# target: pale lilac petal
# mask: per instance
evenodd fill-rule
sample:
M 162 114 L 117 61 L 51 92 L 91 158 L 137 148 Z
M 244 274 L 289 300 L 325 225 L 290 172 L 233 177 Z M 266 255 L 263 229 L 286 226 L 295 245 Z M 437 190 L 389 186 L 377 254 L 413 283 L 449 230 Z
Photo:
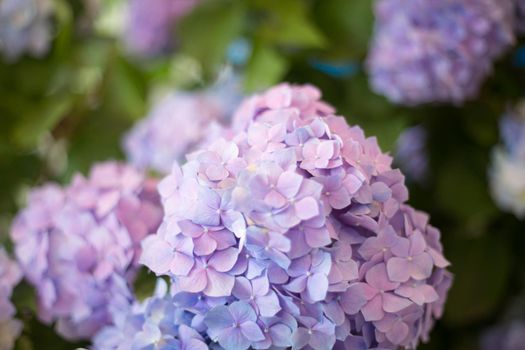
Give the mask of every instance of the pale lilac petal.
M 293 333 L 292 338 L 292 345 L 293 343 L 292 349 L 301 349 L 305 347 L 309 342 L 311 338 L 311 336 L 305 328 L 299 328 Z
M 381 295 L 376 295 L 373 299 L 368 302 L 363 308 L 362 306 L 361 312 L 363 316 L 366 321 L 377 321 L 383 318 L 384 314 L 383 307 L 383 301 Z
M 307 283 L 307 277 L 305 276 L 301 276 L 299 277 L 294 279 L 289 283 L 285 285 L 285 288 L 290 291 L 296 293 L 300 293 L 306 289 Z
M 297 217 L 303 220 L 308 220 L 320 214 L 319 205 L 317 201 L 312 197 L 307 197 L 295 203 L 295 209 Z
M 384 263 L 382 263 L 372 267 L 366 274 L 366 281 L 373 287 L 379 290 L 387 291 L 395 289 L 400 283 L 391 282 L 387 273 L 387 269 Z M 393 260 L 395 258 L 391 258 L 389 262 Z M 398 272 L 397 270 L 394 271 Z
M 257 317 L 255 312 L 249 304 L 245 302 L 234 302 L 229 306 L 229 310 L 235 320 L 240 324 L 250 321 L 255 321 Z
M 393 281 L 401 282 L 405 282 L 409 280 L 412 267 L 411 269 L 412 264 L 405 258 L 400 258 L 394 257 L 389 259 L 387 263 L 387 269 L 389 278 Z
M 265 296 L 261 296 L 257 298 L 257 307 L 258 305 L 260 315 L 264 317 L 271 317 L 276 315 L 281 309 L 278 298 L 274 291 L 272 291 Z
M 410 265 L 410 276 L 416 280 L 423 280 L 429 278 L 432 272 L 433 266 L 433 260 L 429 253 L 424 253 L 417 256 L 413 257 Z
M 220 333 L 218 337 L 219 344 L 226 349 L 235 349 L 244 350 L 249 348 L 251 342 L 242 334 L 240 328 L 239 327 L 235 328 L 229 328 Z
M 181 253 L 175 252 L 172 259 L 170 267 L 170 272 L 177 276 L 187 276 L 194 265 L 194 259 L 187 255 Z
M 247 322 L 243 322 L 240 326 L 241 331 L 244 336 L 245 337 L 252 342 L 255 342 L 264 340 L 265 338 L 261 330 L 257 324 L 253 321 L 245 321 Z
M 208 255 L 214 252 L 217 248 L 217 241 L 216 241 L 210 237 L 210 235 L 205 234 L 200 237 L 196 238 L 193 240 L 194 244 L 194 253 L 201 256 Z
M 280 175 L 277 183 L 277 187 L 280 193 L 281 193 L 287 198 L 292 198 L 298 193 L 300 188 L 303 181 L 303 177 L 295 172 L 285 172 Z
M 306 289 L 308 297 L 314 302 L 324 300 L 326 296 L 328 289 L 329 284 L 328 279 L 326 275 L 320 273 L 316 273 L 309 277 L 307 281 L 307 285 Z
M 405 323 L 401 322 L 396 322 L 393 326 L 386 334 L 387 339 L 393 343 L 394 344 L 402 344 L 403 340 L 407 337 L 409 332 L 409 328 Z
M 234 285 L 236 278 L 226 273 L 218 272 L 212 269 L 208 269 L 206 273 L 207 277 L 207 282 L 206 287 L 203 291 L 205 294 L 211 297 L 222 297 L 231 295 Z
M 172 247 L 165 241 L 160 238 L 156 236 L 149 236 L 142 242 L 143 252 L 140 259 L 142 264 L 146 266 L 158 275 L 165 274 L 169 271 L 172 263 L 173 255 Z
M 392 313 L 398 312 L 406 308 L 411 305 L 412 305 L 411 301 L 408 299 L 397 296 L 391 293 L 385 293 L 382 295 L 383 299 L 383 310 L 387 312 Z
M 236 262 L 238 257 L 238 250 L 232 247 L 215 253 L 213 255 L 208 262 L 209 266 L 212 266 L 216 270 L 220 272 L 226 272 L 232 269 Z
M 208 283 L 208 277 L 205 270 L 198 270 L 194 269 L 187 277 L 181 277 L 177 279 L 179 288 L 183 291 L 189 292 L 196 293 L 204 291 Z

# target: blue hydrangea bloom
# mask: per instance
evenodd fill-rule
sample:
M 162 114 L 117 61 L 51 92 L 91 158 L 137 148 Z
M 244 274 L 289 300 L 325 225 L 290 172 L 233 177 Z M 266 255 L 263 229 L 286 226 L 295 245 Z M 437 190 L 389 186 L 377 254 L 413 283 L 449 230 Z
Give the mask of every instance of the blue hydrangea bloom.
M 35 56 L 39 56 L 43 54 L 47 51 L 51 37 L 51 28 L 50 17 L 52 9 L 52 2 L 49 0 L 4 0 L 0 2 L 0 50 L 7 60 L 14 60 L 24 53 L 29 53 Z

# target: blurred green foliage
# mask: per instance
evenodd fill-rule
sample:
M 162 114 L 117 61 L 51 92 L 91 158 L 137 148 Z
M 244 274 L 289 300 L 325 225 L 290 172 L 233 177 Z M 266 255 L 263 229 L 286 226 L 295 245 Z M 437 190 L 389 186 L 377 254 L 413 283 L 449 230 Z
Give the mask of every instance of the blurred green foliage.
M 242 75 L 247 93 L 259 90 L 283 80 L 318 85 L 326 98 L 350 123 L 362 125 L 369 135 L 376 135 L 384 149 L 392 150 L 398 135 L 409 125 L 423 124 L 429 132 L 430 179 L 424 187 L 410 183 L 412 204 L 431 213 L 433 224 L 442 230 L 446 254 L 451 261 L 456 280 L 451 292 L 444 319 L 438 325 L 426 349 L 476 349 L 479 335 L 487 326 L 497 321 L 509 303 L 524 288 L 525 276 L 520 267 L 525 265 L 525 225 L 509 215 L 502 214 L 493 204 L 488 191 L 486 174 L 492 146 L 498 142 L 497 122 L 505 108 L 521 97 L 525 87 L 524 69 L 512 65 L 511 53 L 500 61 L 478 98 L 462 107 L 430 106 L 409 109 L 393 105 L 371 92 L 364 72 L 338 79 L 316 70 L 309 63 L 312 58 L 326 60 L 364 62 L 373 25 L 372 0 L 207 0 L 181 22 L 177 30 L 181 46 L 171 55 L 147 61 L 127 56 L 118 36 L 98 29 L 85 14 L 85 2 L 80 0 L 56 0 L 55 34 L 50 53 L 42 59 L 25 57 L 15 63 L 0 63 L 0 217 L 0 241 L 6 242 L 11 218 L 24 202 L 28 188 L 50 180 L 66 182 L 75 171 L 86 172 L 94 162 L 110 158 L 122 158 L 120 144 L 123 133 L 148 110 L 150 97 L 159 88 L 194 88 L 210 83 L 224 65 L 229 44 L 240 38 L 248 40 L 252 47 L 246 66 L 237 68 Z M 24 283 L 15 291 L 15 299 L 26 325 L 23 337 L 18 342 L 17 349 L 70 349 L 74 347 L 53 334 L 51 328 L 40 325 L 34 316 L 34 295 Z M 106 6 L 115 5 L 116 1 L 102 1 L 103 13 Z M 140 285 L 139 290 L 145 294 L 153 287 Z

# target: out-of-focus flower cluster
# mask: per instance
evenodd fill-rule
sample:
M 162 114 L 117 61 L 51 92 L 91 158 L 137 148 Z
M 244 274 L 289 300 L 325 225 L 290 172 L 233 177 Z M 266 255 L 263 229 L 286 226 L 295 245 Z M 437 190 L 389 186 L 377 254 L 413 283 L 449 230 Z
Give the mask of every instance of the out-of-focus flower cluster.
M 514 320 L 514 321 L 501 325 L 495 327 L 489 330 L 482 338 L 481 345 L 482 350 L 522 350 L 525 343 L 525 321 L 521 320 Z
M 428 216 L 405 204 L 408 194 L 401 171 L 390 168 L 392 159 L 381 151 L 375 138 L 366 138 L 359 126 L 350 127 L 331 107 L 320 100 L 320 92 L 312 86 L 291 86 L 283 84 L 247 100 L 236 112 L 233 129 L 239 133 L 227 139 L 220 139 L 189 155 L 188 162 L 181 168 L 175 164 L 171 173 L 158 185 L 166 215 L 157 234 L 144 238 L 141 261 L 157 274 L 170 276 L 173 283 L 173 296 L 179 311 L 184 310 L 184 325 L 189 325 L 212 347 L 228 349 L 333 349 L 410 348 L 427 339 L 436 318 L 440 318 L 452 278 L 446 268 L 449 264 L 442 254 L 439 231 L 428 224 Z M 170 334 L 151 326 L 150 346 L 158 349 L 158 338 Z
M 15 319 L 14 318 L 16 311 L 10 300 L 14 286 L 21 280 L 21 271 L 15 262 L 10 260 L 4 248 L 0 246 L 0 350 L 8 350 L 12 349 L 15 340 L 21 332 L 22 326 L 21 322 Z
M 426 148 L 427 142 L 427 133 L 425 129 L 422 125 L 407 128 L 399 137 L 397 141 L 396 154 L 395 160 L 410 181 L 414 181 L 421 184 L 425 183 L 429 169 L 429 161 Z
M 494 148 L 493 154 L 492 166 L 489 172 L 491 189 L 492 195 L 496 203 L 504 210 L 511 212 L 521 219 L 525 214 L 525 108 L 523 103 L 515 109 L 511 111 L 500 120 L 500 132 L 503 144 Z
M 0 50 L 8 60 L 14 60 L 24 53 L 29 53 L 36 56 L 40 56 L 47 51 L 51 37 L 51 24 L 52 2 L 48 0 L 4 0 L 0 2 Z
M 164 53 L 173 47 L 174 43 L 173 34 L 178 20 L 187 14 L 198 4 L 199 0 L 129 0 L 128 15 L 124 40 L 129 51 L 139 56 L 151 57 Z
M 69 339 L 89 338 L 100 328 L 111 321 L 110 308 L 125 306 L 131 298 L 128 283 L 133 280 L 140 251 L 140 242 L 148 234 L 156 231 L 162 217 L 162 211 L 156 190 L 156 182 L 144 179 L 143 175 L 132 167 L 112 162 L 94 165 L 88 178 L 77 174 L 68 187 L 62 188 L 52 184 L 33 190 L 30 195 L 28 205 L 15 219 L 11 234 L 15 247 L 16 256 L 26 279 L 36 288 L 38 296 L 39 316 L 46 323 L 57 322 L 57 332 Z
M 491 72 L 493 60 L 502 54 L 514 40 L 514 23 L 513 2 L 509 0 L 445 0 L 378 0 L 375 7 L 376 21 L 375 36 L 371 45 L 368 64 L 372 88 L 377 92 L 384 95 L 394 102 L 411 105 L 435 102 L 446 102 L 459 103 L 476 95 L 485 78 Z
M 227 82 L 217 84 L 214 88 L 204 91 L 183 93 L 179 92 L 173 93 L 164 98 L 156 105 L 148 116 L 137 124 L 125 138 L 124 147 L 127 157 L 131 164 L 143 169 L 151 169 L 163 174 L 169 173 L 174 162 L 181 161 L 186 154 L 197 146 L 222 134 L 225 130 L 224 125 L 228 123 L 227 116 L 230 115 L 240 96 L 237 80 L 229 77 Z

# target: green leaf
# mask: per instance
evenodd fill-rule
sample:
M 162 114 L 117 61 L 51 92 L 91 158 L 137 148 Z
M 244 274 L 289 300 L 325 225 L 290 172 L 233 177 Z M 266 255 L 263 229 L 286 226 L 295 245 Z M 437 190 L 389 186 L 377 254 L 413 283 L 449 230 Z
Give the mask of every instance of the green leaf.
M 327 38 L 329 38 L 334 50 L 344 52 L 353 56 L 351 57 L 358 58 L 364 56 L 367 52 L 374 20 L 372 8 L 373 6 L 373 1 L 367 0 L 320 0 L 314 10 L 318 24 L 323 30 Z
M 244 19 L 244 13 L 242 2 L 234 2 L 226 0 L 215 0 L 204 3 L 198 7 L 188 16 L 182 20 L 178 28 L 177 36 L 181 41 L 181 49 L 183 53 L 194 57 L 201 62 L 204 69 L 209 72 L 213 72 L 219 65 L 224 58 L 228 46 L 234 39 L 240 35 Z
M 58 23 L 57 27 L 58 29 L 54 46 L 54 53 L 57 57 L 60 56 L 64 56 L 70 53 L 70 45 L 74 30 L 74 22 L 73 13 L 71 8 L 71 4 L 67 1 L 63 0 L 57 0 L 53 2 L 53 11 L 55 15 L 56 20 Z
M 256 45 L 246 68 L 244 85 L 247 91 L 254 91 L 266 88 L 280 81 L 287 69 L 288 63 L 285 58 L 280 55 L 276 50 L 266 46 L 260 45 Z
M 325 46 L 326 40 L 321 32 L 310 18 L 308 10 L 307 3 L 301 0 L 260 1 L 255 1 L 255 7 L 260 9 L 266 12 L 267 16 L 262 22 L 258 32 L 258 37 L 273 43 L 298 47 L 318 48 Z
M 139 271 L 136 279 L 134 285 L 134 291 L 135 297 L 139 300 L 143 300 L 153 295 L 155 288 L 157 279 L 153 273 L 148 269 L 143 266 Z
M 114 110 L 116 117 L 124 117 L 124 119 L 133 120 L 141 116 L 145 113 L 145 92 L 142 88 L 140 80 L 137 76 L 132 68 L 121 58 L 117 58 L 111 67 L 109 74 L 106 94 L 107 102 L 111 101 L 111 106 Z
M 56 96 L 58 97 L 51 98 L 34 107 L 31 112 L 20 120 L 14 128 L 12 137 L 15 144 L 22 148 L 31 149 L 37 144 L 43 134 L 51 130 L 56 126 L 72 107 L 74 102 L 73 98 L 69 96 Z

